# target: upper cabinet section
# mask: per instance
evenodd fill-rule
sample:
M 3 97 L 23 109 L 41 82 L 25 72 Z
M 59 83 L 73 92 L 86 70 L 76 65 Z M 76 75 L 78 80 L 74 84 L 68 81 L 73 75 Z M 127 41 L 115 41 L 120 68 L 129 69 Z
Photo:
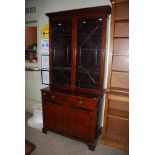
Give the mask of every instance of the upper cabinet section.
M 93 89 L 101 92 L 103 84 L 104 62 L 104 54 L 106 35 L 106 23 L 107 15 L 110 11 L 110 6 L 102 7 L 84 9 L 54 13 L 48 13 L 50 29 L 49 28 L 50 39 L 49 37 L 50 49 L 49 55 L 50 63 L 50 85 L 52 86 L 56 85 L 70 89 Z

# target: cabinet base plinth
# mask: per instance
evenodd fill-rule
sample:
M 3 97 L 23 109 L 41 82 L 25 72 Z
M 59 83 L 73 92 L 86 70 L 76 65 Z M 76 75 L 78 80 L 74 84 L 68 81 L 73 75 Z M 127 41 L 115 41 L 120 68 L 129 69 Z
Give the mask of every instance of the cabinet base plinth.
M 47 134 L 47 130 L 44 126 L 42 129 L 42 133 L 43 133 Z

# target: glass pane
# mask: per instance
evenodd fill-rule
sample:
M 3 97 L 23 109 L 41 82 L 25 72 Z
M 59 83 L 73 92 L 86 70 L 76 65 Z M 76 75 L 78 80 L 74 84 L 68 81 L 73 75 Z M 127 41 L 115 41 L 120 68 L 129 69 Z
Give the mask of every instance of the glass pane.
M 52 44 L 51 42 L 52 48 L 52 83 L 54 83 L 66 85 L 70 85 L 71 71 L 71 22 L 69 21 L 57 21 L 52 23 Z
M 92 89 L 98 89 L 99 87 L 100 66 L 101 64 L 101 55 L 102 35 L 102 19 L 100 18 L 96 19 L 90 19 L 78 20 L 77 40 L 77 60 L 76 79 L 76 84 L 78 87 Z

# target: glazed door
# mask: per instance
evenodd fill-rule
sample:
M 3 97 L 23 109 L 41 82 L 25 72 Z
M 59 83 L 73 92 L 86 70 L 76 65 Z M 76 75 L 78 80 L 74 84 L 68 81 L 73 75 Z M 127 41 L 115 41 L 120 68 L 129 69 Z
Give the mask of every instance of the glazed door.
M 95 140 L 96 127 L 95 120 L 96 119 L 94 111 L 91 109 L 85 108 L 81 106 L 73 105 L 69 105 L 67 109 L 67 131 L 69 135 L 74 137 L 79 138 L 86 141 L 91 142 Z
M 43 105 L 43 118 L 44 126 L 48 128 L 52 129 L 56 131 L 61 132 L 63 131 L 63 110 L 64 112 L 63 108 L 63 104 L 51 102 L 44 102 Z
M 51 40 L 52 56 L 51 54 L 52 74 L 52 82 L 53 84 L 70 85 L 71 83 L 71 21 L 53 21 L 51 25 L 52 33 Z
M 103 22 L 102 18 L 97 18 L 95 19 L 79 19 L 77 22 L 77 55 L 76 60 L 77 58 L 76 69 L 76 86 L 81 88 L 94 89 L 99 89 L 100 81 L 101 58 L 102 44 L 102 38 Z

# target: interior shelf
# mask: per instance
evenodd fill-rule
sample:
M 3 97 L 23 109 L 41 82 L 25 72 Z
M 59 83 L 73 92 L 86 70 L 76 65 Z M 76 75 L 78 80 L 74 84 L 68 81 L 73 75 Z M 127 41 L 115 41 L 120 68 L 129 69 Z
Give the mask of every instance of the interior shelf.
M 118 54 L 116 53 L 111 55 L 116 56 L 127 56 L 128 58 L 129 54 Z
M 114 38 L 122 38 L 129 39 L 129 36 L 122 36 L 114 35 Z

